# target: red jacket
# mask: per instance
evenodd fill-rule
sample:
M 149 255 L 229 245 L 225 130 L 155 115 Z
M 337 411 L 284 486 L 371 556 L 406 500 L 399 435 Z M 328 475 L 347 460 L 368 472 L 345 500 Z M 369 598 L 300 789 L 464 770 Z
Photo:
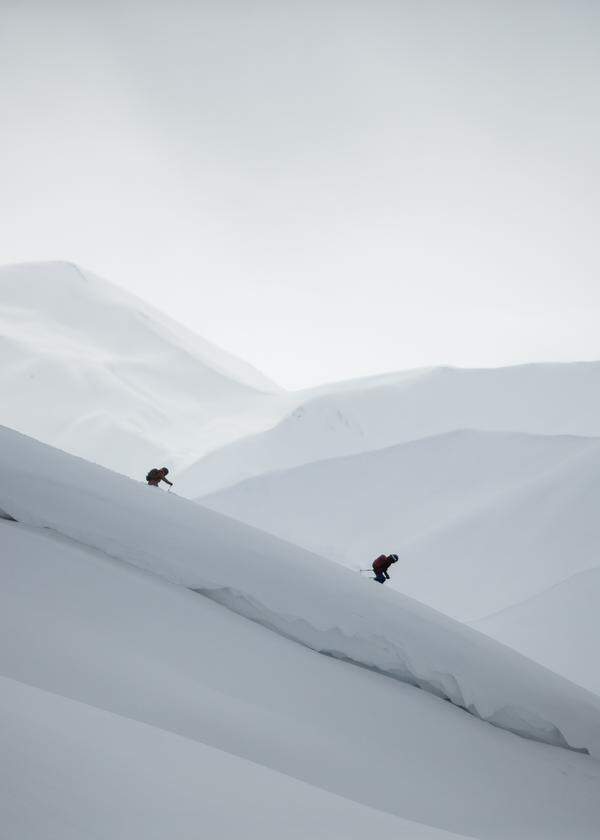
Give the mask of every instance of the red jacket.
M 385 555 L 381 555 L 373 561 L 372 567 L 375 574 L 380 574 L 386 572 L 389 568 L 392 565 L 393 561 Z

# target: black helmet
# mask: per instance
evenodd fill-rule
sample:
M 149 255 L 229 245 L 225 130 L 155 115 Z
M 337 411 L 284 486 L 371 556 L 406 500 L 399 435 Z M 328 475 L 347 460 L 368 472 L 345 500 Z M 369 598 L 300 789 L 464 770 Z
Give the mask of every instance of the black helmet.
M 162 467 L 161 470 L 166 476 L 169 472 L 169 471 L 167 467 Z
M 391 553 L 390 558 L 394 563 L 398 561 L 398 559 L 399 559 L 397 554 L 392 554 Z

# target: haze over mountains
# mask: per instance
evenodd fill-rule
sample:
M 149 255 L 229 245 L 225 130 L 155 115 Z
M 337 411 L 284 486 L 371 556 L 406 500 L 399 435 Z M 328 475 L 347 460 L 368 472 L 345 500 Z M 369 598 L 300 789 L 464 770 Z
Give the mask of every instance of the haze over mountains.
M 370 451 L 460 428 L 590 436 L 600 434 L 600 363 L 533 365 L 491 370 L 426 369 L 333 384 L 306 391 L 286 392 L 254 368 L 197 336 L 137 298 L 74 264 L 57 262 L 0 267 L 1 382 L 5 396 L 1 421 L 13 428 L 136 478 L 145 473 L 148 463 L 165 460 L 179 468 L 178 491 L 192 498 L 226 487 L 248 477 L 332 457 Z
M 297 392 L 298 405 L 271 429 L 251 435 L 208 454 L 181 476 L 179 489 L 190 497 L 197 497 L 223 488 L 246 478 L 323 459 L 366 452 L 459 429 L 519 432 L 549 435 L 576 435 L 591 436 L 600 434 L 600 362 L 526 365 L 507 368 L 473 370 L 434 368 L 336 384 L 316 391 Z
M 198 824 L 212 836 L 309 837 L 474 837 L 495 840 L 591 840 L 599 833 L 600 673 L 595 647 L 600 627 L 600 362 L 531 365 L 495 370 L 428 369 L 358 380 L 292 393 L 103 280 L 67 262 L 0 268 L 0 380 L 3 390 L 0 437 L 1 636 L 0 665 L 5 754 L 15 758 L 0 793 L 7 837 L 76 839 L 93 834 L 103 840 L 197 836 Z M 385 588 L 358 574 L 378 553 L 395 551 L 401 556 Z M 171 467 L 175 488 L 167 494 L 142 482 L 148 468 L 164 463 Z
M 2 421 L 12 427 L 121 472 L 141 478 L 153 462 L 185 460 L 252 427 L 254 412 L 270 411 L 271 398 L 280 389 L 252 367 L 198 337 L 132 295 L 69 263 L 45 263 L 0 268 L 0 384 L 4 393 Z

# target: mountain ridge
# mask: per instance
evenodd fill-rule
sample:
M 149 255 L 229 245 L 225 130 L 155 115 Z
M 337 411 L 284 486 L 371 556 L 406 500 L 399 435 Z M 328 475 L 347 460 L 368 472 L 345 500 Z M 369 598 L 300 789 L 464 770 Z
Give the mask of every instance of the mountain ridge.
M 138 298 L 69 262 L 27 264 L 0 268 L 1 385 L 5 396 L 1 419 L 13 427 L 130 475 L 143 475 L 153 463 L 176 462 L 196 456 L 205 449 L 264 423 L 263 416 L 279 413 L 280 388 L 250 366 L 180 326 Z
M 492 369 L 430 368 L 393 375 L 384 375 L 383 385 L 378 376 L 361 388 L 346 382 L 340 390 L 333 386 L 327 391 L 294 392 L 296 403 L 268 429 L 256 431 L 210 452 L 184 470 L 180 477 L 180 491 L 191 498 L 197 498 L 276 469 L 287 469 L 328 458 L 376 450 L 461 428 L 554 435 L 600 436 L 600 362 L 536 364 Z

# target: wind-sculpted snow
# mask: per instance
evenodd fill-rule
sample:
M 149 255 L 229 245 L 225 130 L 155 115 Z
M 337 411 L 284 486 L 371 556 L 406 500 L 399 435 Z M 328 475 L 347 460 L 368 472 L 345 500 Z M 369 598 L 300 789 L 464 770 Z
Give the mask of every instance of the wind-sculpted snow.
M 283 777 L 375 810 L 365 825 L 355 808 L 357 833 L 319 797 L 305 803 L 310 815 L 299 819 L 305 838 L 331 840 L 345 826 L 348 836 L 386 837 L 382 812 L 484 840 L 564 839 L 596 840 L 600 814 L 600 764 L 591 758 L 512 736 L 413 686 L 317 653 L 194 593 L 44 528 L 0 521 L 0 674 L 2 678 L 0 743 L 5 759 L 0 766 L 0 807 L 3 837 L 36 840 L 89 837 L 89 825 L 97 839 L 197 838 L 200 818 L 204 837 L 229 839 L 240 835 L 224 827 L 243 817 L 246 835 L 264 837 L 280 806 L 302 794 L 296 785 L 283 785 Z M 232 761 L 223 780 L 222 769 L 225 754 L 253 764 L 238 775 Z M 416 825 L 401 823 L 391 830 L 412 840 L 421 835 Z M 248 809 L 247 790 L 258 800 Z M 262 834 L 253 827 L 264 817 Z M 279 779 L 259 771 L 269 767 Z
M 458 678 L 449 671 L 429 670 L 422 665 L 424 657 L 420 657 L 418 663 L 411 661 L 406 649 L 384 636 L 370 636 L 366 634 L 349 635 L 337 627 L 320 629 L 300 618 L 280 615 L 272 612 L 263 605 L 233 589 L 226 587 L 218 590 L 198 588 L 194 590 L 246 617 L 293 640 L 300 641 L 308 647 L 321 653 L 368 668 L 419 688 L 448 701 L 494 725 L 524 737 L 580 752 L 589 753 L 588 747 L 575 747 L 568 742 L 559 728 L 551 722 L 525 706 L 508 704 L 491 710 L 494 704 L 476 705 L 477 690 L 465 694 Z M 485 645 L 478 652 L 480 658 L 486 654 Z M 430 639 L 432 649 L 436 647 L 435 640 Z M 534 662 L 527 663 L 535 668 Z M 426 632 L 422 641 L 426 641 Z
M 48 528 L 122 561 L 147 569 L 169 580 L 203 592 L 233 610 L 315 650 L 350 661 L 420 687 L 497 726 L 538 741 L 600 755 L 600 699 L 485 636 L 430 609 L 306 551 L 168 493 L 139 484 L 8 430 L 0 431 L 0 468 L 4 480 L 0 494 L 0 506 L 21 523 Z

